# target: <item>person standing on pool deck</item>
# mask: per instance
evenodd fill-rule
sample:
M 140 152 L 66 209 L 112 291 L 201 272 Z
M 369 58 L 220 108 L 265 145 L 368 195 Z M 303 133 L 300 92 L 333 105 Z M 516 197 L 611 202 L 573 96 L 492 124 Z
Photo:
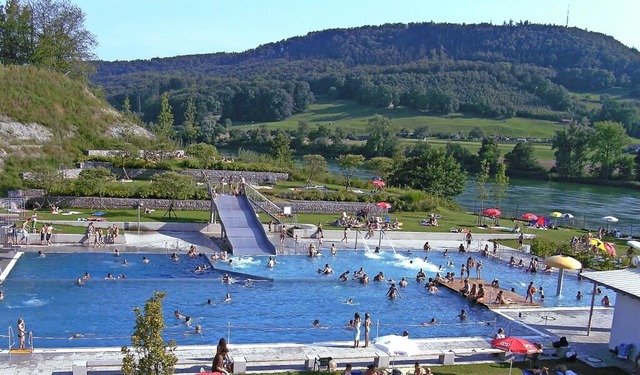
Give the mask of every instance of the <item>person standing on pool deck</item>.
M 354 315 L 354 344 L 353 348 L 355 348 L 359 347 L 360 339 L 360 334 L 361 320 L 360 316 L 358 312 L 357 311 Z
M 364 327 L 365 341 L 364 347 L 367 348 L 369 344 L 370 338 L 370 334 L 371 320 L 370 315 L 369 313 L 365 313 Z
M 534 285 L 534 284 L 532 280 L 527 288 L 525 300 L 525 304 L 528 300 L 529 301 L 532 303 L 533 303 L 533 296 L 536 291 Z
M 26 332 L 25 321 L 21 318 L 19 318 L 17 324 L 18 335 L 19 341 L 19 349 L 25 349 L 25 338 Z

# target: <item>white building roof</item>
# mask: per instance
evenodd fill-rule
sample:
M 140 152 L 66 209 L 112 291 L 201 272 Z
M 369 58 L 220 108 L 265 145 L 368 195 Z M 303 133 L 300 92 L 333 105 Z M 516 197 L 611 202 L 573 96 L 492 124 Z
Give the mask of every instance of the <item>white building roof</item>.
M 617 292 L 622 293 L 634 298 L 640 299 L 640 269 L 621 269 L 622 270 L 584 272 L 580 275 L 585 279 L 587 279 L 604 286 Z

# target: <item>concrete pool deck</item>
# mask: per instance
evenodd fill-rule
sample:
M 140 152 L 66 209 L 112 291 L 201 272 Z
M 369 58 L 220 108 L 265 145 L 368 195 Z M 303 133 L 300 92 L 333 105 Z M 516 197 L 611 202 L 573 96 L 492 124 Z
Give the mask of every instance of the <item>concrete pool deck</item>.
M 609 334 L 614 309 L 596 307 L 592 332 L 588 337 L 585 330 L 589 308 L 543 308 L 519 309 L 498 312 L 512 320 L 514 324 L 525 324 L 533 329 L 531 340 L 549 343 L 561 336 L 566 336 L 581 358 L 593 366 L 616 366 L 632 372 L 634 363 L 613 358 L 608 351 Z M 247 358 L 247 372 L 257 371 L 261 372 L 291 370 L 304 370 L 307 357 L 335 357 L 341 370 L 347 361 L 354 363 L 356 368 L 362 368 L 379 354 L 374 348 L 350 348 L 351 342 L 340 342 L 309 344 L 230 344 L 233 356 Z M 39 349 L 36 341 L 34 353 L 22 355 L 9 354 L 8 348 L 0 349 L 0 375 L 49 374 L 71 374 L 74 363 L 101 361 L 105 364 L 117 365 L 122 358 L 118 348 L 95 348 Z M 482 338 L 450 338 L 417 340 L 421 352 L 436 353 L 428 358 L 420 358 L 421 362 L 433 367 L 439 366 L 437 352 L 459 351 L 455 357 L 457 364 L 472 361 L 495 361 L 499 358 L 477 353 L 477 349 L 490 348 L 490 338 Z M 140 251 L 165 253 L 173 248 L 165 244 L 172 244 L 181 251 L 189 250 L 187 244 L 194 243 L 200 247 L 216 250 L 215 243 L 204 234 L 190 237 L 193 241 L 186 240 L 184 234 L 177 236 L 173 233 L 154 233 L 138 235 L 127 234 L 127 245 Z M 397 232 L 403 235 L 392 239 L 394 247 L 419 249 L 428 240 L 434 249 L 456 249 L 462 240 L 462 234 L 415 233 Z M 177 352 L 181 365 L 176 373 L 195 374 L 210 364 L 219 337 L 211 337 L 211 346 L 181 346 Z M 95 248 L 87 246 L 58 244 L 47 248 L 38 245 L 22 247 L 18 251 L 73 252 L 111 252 L 117 245 Z M 325 230 L 325 248 L 334 241 L 339 250 L 353 250 L 354 239 L 347 243 L 339 242 L 343 232 Z M 502 247 L 496 257 L 506 262 L 512 256 L 519 258 L 528 258 L 529 254 Z M 479 235 L 474 233 L 474 249 L 481 249 L 488 239 L 504 237 L 494 233 Z M 106 366 L 90 370 L 89 374 L 118 374 L 117 366 Z M 11 251 L 0 254 L 0 267 L 4 270 L 17 251 Z M 416 359 L 396 357 L 396 365 L 407 369 Z M 288 239 L 285 247 L 294 248 L 293 239 Z M 311 243 L 313 239 L 303 238 L 300 245 Z M 455 367 L 447 366 L 447 373 L 455 373 Z M 390 244 L 385 245 L 383 240 L 383 250 L 388 250 Z M 271 240 L 278 241 L 276 232 Z M 587 359 L 597 359 L 602 362 L 591 361 Z M 260 362 L 260 367 L 251 365 Z M 378 243 L 377 238 L 369 242 Z

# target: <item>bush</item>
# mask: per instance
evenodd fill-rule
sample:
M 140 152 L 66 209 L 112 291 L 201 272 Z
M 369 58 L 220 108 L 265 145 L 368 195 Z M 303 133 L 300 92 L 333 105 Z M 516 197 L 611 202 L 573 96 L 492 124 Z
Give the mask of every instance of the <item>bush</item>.
M 555 242 L 545 239 L 538 237 L 534 237 L 531 243 L 531 253 L 538 256 L 545 258 L 554 254 L 559 246 Z

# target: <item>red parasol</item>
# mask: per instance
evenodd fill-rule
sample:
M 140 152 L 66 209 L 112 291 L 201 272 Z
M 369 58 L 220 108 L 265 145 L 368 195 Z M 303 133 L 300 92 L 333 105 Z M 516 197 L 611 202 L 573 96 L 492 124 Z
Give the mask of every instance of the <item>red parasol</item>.
M 371 183 L 379 187 L 380 188 L 384 187 L 387 184 L 381 180 L 372 180 Z
M 616 249 L 615 249 L 613 244 L 608 242 L 604 242 L 604 250 L 612 256 L 617 257 L 617 254 Z
M 535 214 L 529 213 L 525 213 L 520 217 L 523 219 L 527 221 L 531 221 L 538 220 L 538 218 Z
M 382 209 L 389 209 L 393 206 L 389 203 L 385 202 L 379 202 L 375 204 L 378 207 Z
M 499 349 L 518 354 L 530 354 L 539 353 L 540 349 L 535 345 L 527 340 L 513 337 L 508 337 L 501 339 L 496 339 L 492 341 L 492 346 Z
M 501 215 L 501 211 L 495 208 L 490 208 L 483 211 L 483 215 L 490 217 L 496 217 Z
M 516 354 L 530 354 L 541 353 L 542 351 L 539 347 L 524 339 L 517 338 L 513 337 L 507 337 L 500 339 L 494 339 L 492 342 L 492 346 L 499 349 Z M 510 368 L 509 375 L 512 372 L 513 360 L 510 360 Z

